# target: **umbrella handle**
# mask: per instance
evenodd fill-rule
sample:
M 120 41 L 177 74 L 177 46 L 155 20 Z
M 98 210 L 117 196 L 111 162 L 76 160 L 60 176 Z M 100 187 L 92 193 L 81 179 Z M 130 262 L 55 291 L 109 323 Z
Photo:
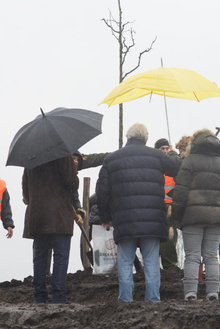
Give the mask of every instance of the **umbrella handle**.
M 220 127 L 216 127 L 215 129 L 217 129 L 217 133 L 216 131 L 215 136 L 217 136 L 218 135 L 220 131 Z

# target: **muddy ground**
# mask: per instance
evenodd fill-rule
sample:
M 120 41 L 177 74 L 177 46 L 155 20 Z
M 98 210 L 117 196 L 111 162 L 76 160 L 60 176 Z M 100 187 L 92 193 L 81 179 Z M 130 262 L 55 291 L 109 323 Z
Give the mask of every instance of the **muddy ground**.
M 33 302 L 32 276 L 25 278 L 23 282 L 15 280 L 0 283 L 0 329 L 11 328 L 15 329 L 22 328 L 37 328 L 41 329 L 46 328 L 62 329 L 66 328 L 127 329 L 133 328 L 137 329 L 142 328 L 150 329 L 161 328 L 165 329 L 182 328 L 194 328 L 192 329 L 210 328 L 214 329 L 220 328 L 220 301 L 205 301 L 205 285 L 204 281 L 199 284 L 198 300 L 189 302 L 183 300 L 183 282 L 182 284 L 183 272 L 177 267 L 161 270 L 161 302 L 156 303 L 150 302 L 144 302 L 144 276 L 142 272 L 134 275 L 135 286 L 133 303 L 122 303 L 118 304 L 117 300 L 118 292 L 118 280 L 116 275 L 94 275 L 88 272 L 82 271 L 73 274 L 69 273 L 67 277 L 68 287 L 68 303 L 55 305 L 51 304 L 50 278 L 48 277 L 49 303 L 36 305 Z

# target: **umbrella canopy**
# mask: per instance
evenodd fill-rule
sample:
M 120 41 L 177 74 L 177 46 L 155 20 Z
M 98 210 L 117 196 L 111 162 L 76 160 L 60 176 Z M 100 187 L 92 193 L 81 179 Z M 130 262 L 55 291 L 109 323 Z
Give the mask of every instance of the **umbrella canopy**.
M 149 94 L 156 94 L 164 96 L 198 101 L 212 97 L 220 97 L 220 90 L 217 85 L 196 72 L 190 70 L 178 68 L 167 68 L 161 67 L 161 68 L 140 73 L 128 78 L 122 82 L 105 97 L 101 104 L 105 103 L 110 106 L 130 101 Z
M 31 169 L 42 164 L 67 156 L 71 155 L 86 143 L 101 133 L 101 127 L 103 115 L 92 111 L 80 109 L 57 108 L 49 112 L 45 113 L 41 110 L 42 114 L 38 115 L 35 119 L 22 127 L 16 134 L 11 143 L 7 160 L 6 165 L 12 165 L 19 166 Z

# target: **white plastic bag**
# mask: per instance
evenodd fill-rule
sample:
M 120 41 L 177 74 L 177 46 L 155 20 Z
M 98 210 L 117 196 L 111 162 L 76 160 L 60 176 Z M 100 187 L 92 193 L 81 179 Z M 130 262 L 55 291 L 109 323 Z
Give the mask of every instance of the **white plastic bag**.
M 178 229 L 177 230 L 177 241 L 176 245 L 177 261 L 177 266 L 181 269 L 185 268 L 184 267 L 185 252 L 184 251 L 183 240 L 182 231 Z
M 93 225 L 92 228 L 93 253 L 93 274 L 116 274 L 117 272 L 117 247 L 114 241 L 113 236 L 113 230 L 112 226 L 108 232 L 105 228 L 100 225 Z

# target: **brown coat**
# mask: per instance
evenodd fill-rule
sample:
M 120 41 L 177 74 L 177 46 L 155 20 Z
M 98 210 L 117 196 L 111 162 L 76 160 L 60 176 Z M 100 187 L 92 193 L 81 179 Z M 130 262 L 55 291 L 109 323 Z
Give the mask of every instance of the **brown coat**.
M 55 160 L 37 167 L 31 170 L 25 168 L 22 180 L 22 185 L 24 202 L 29 205 L 28 224 L 28 234 L 32 236 L 36 234 L 73 234 L 73 226 L 74 220 L 72 206 L 71 192 L 78 189 L 79 181 L 77 175 L 77 171 L 71 157 L 67 157 L 61 159 Z

